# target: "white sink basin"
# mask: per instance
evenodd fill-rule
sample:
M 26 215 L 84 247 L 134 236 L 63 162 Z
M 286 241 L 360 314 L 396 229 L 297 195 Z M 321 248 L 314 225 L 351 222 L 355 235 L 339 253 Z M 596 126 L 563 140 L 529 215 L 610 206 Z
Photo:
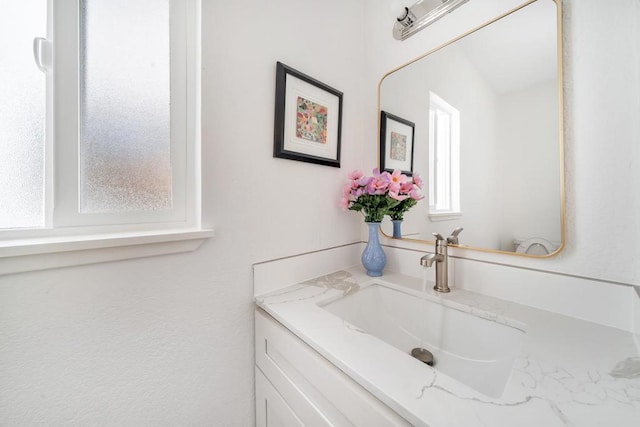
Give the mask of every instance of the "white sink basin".
M 439 303 L 436 298 L 415 295 L 379 284 L 372 284 L 344 297 L 320 304 L 324 309 L 353 325 L 409 355 L 414 347 L 422 347 L 434 354 L 435 369 L 490 397 L 500 397 L 509 378 L 514 360 L 521 346 L 524 336 L 523 330 L 486 319 Z

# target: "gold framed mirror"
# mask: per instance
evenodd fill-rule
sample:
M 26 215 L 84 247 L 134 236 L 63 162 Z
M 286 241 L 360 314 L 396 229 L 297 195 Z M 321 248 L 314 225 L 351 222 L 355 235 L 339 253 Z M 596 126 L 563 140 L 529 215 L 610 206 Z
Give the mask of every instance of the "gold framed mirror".
M 565 197 L 564 190 L 562 44 L 561 0 L 532 0 L 460 36 L 389 72 L 381 79 L 378 89 L 378 109 L 380 113 L 398 117 L 415 124 L 411 153 L 399 149 L 394 152 L 379 152 L 380 158 L 386 159 L 413 154 L 413 173 L 419 173 L 425 182 L 425 198 L 405 215 L 397 238 L 433 244 L 432 232 L 447 235 L 456 228 L 463 227 L 457 247 L 523 256 L 546 257 L 559 253 L 565 245 Z M 394 233 L 392 223 L 387 217 L 381 225 L 381 231 L 390 238 Z M 381 140 L 403 141 L 392 135 L 381 135 Z

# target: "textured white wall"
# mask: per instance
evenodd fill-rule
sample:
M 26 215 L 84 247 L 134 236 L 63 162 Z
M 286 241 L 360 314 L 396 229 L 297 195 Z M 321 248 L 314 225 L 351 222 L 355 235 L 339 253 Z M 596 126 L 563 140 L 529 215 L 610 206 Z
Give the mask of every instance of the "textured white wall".
M 465 255 L 479 259 L 625 283 L 640 284 L 640 178 L 640 123 L 637 119 L 640 103 L 640 3 L 636 0 L 619 0 L 613 8 L 609 3 L 596 0 L 564 0 L 565 115 L 567 228 L 567 246 L 561 254 L 552 259 L 534 260 L 478 253 Z M 404 4 L 401 0 L 369 0 L 371 6 L 367 11 L 368 59 L 372 87 L 387 72 L 475 26 L 523 2 L 519 0 L 473 0 L 402 43 L 390 36 L 393 21 Z M 373 105 L 366 112 L 368 121 L 374 121 L 377 113 Z M 373 141 L 375 129 L 367 129 L 370 133 L 365 139 Z
M 636 0 L 619 0 L 613 8 L 607 8 L 602 2 L 573 0 L 567 4 L 566 34 L 567 127 L 567 193 L 570 245 L 565 261 L 567 268 L 585 275 L 640 284 L 640 186 L 640 123 L 637 118 L 640 107 L 640 3 Z
M 22 426 L 29 425 L 198 425 L 253 426 L 253 349 L 251 264 L 257 261 L 334 246 L 360 239 L 359 217 L 337 208 L 347 170 L 362 167 L 359 155 L 362 147 L 363 59 L 362 1 L 327 0 L 321 3 L 291 0 L 230 2 L 204 0 L 203 13 L 203 222 L 215 228 L 217 236 L 193 253 L 0 277 L 0 425 Z M 277 59 L 344 92 L 342 169 L 272 158 L 275 67 Z

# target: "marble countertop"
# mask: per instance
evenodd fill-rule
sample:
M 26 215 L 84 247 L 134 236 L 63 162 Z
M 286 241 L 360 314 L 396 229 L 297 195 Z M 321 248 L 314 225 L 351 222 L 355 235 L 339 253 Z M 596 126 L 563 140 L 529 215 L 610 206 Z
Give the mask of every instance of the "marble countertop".
M 422 288 L 421 280 L 389 272 L 380 278 L 369 278 L 359 267 L 340 271 L 256 297 L 256 304 L 362 386 L 415 426 L 537 426 L 640 426 L 640 357 L 631 333 L 455 288 L 448 294 L 429 293 L 444 304 L 499 323 L 526 326 L 526 334 L 522 348 L 514 363 L 511 376 L 501 397 L 491 398 L 420 362 L 324 310 L 318 304 L 350 293 L 373 283 L 417 292 Z

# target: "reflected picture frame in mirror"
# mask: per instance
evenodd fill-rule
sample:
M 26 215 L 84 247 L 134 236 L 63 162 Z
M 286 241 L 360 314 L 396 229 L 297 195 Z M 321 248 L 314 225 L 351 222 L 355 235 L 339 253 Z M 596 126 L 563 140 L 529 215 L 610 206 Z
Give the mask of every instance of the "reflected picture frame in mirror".
M 380 116 L 380 171 L 386 171 L 391 173 L 395 170 L 400 170 L 404 175 L 411 176 L 413 173 L 413 157 L 414 135 L 415 124 L 409 121 L 385 111 L 381 111 Z
M 562 0 L 530 0 L 390 71 L 384 75 L 378 86 L 378 111 L 392 111 L 415 124 L 413 170 L 425 178 L 425 199 L 406 215 L 401 239 L 394 238 L 395 245 L 407 241 L 433 245 L 432 232 L 447 233 L 458 226 L 466 229 L 457 247 L 468 250 L 538 258 L 551 257 L 561 252 L 566 243 L 564 165 L 562 26 Z M 433 129 L 439 126 L 434 120 L 434 108 L 428 104 L 429 98 L 453 100 L 452 105 L 460 106 L 460 195 L 461 201 L 456 212 L 449 212 L 436 206 L 433 195 L 447 187 L 441 173 L 432 177 L 435 166 L 429 157 L 442 160 L 433 154 L 438 138 Z M 498 40 L 515 41 L 508 48 L 521 50 L 500 52 L 488 40 L 499 30 L 507 30 L 511 26 L 522 27 L 522 19 L 532 21 L 531 14 L 541 14 L 539 36 L 552 32 L 553 39 L 546 40 L 547 46 L 552 46 L 551 61 L 540 60 L 530 29 L 523 29 L 525 37 L 516 45 L 517 36 L 498 34 Z M 526 57 L 529 65 L 518 65 L 516 74 L 528 84 L 518 89 L 505 89 L 511 77 L 507 74 L 494 76 L 490 73 L 491 68 L 471 56 L 475 55 L 480 58 L 494 55 L 501 61 L 519 56 Z M 484 85 L 465 91 L 465 82 L 454 80 L 464 72 L 471 75 L 471 70 L 478 75 L 474 78 Z M 385 219 L 380 228 L 385 237 L 391 237 L 393 224 Z M 483 93 L 496 109 L 482 108 Z M 524 76 L 529 71 L 541 80 L 533 83 Z M 522 110 L 514 107 L 515 99 L 525 99 Z M 536 67 L 552 61 L 553 68 L 545 70 Z M 479 116 L 480 111 L 492 111 L 493 117 Z M 542 118 L 533 114 L 536 110 L 547 111 Z M 503 72 L 509 65 L 491 65 Z M 408 80 L 413 74 L 420 75 L 420 81 Z M 471 128 L 474 118 L 482 128 Z M 438 72 L 446 73 L 440 80 L 430 77 L 439 76 Z M 482 158 L 500 159 L 491 163 Z M 463 48 L 472 53 L 463 56 Z M 379 143 L 379 161 L 383 162 Z M 541 76 L 551 74 L 548 81 Z M 434 87 L 430 87 L 424 80 L 429 80 Z M 483 45 L 491 47 L 483 52 Z

